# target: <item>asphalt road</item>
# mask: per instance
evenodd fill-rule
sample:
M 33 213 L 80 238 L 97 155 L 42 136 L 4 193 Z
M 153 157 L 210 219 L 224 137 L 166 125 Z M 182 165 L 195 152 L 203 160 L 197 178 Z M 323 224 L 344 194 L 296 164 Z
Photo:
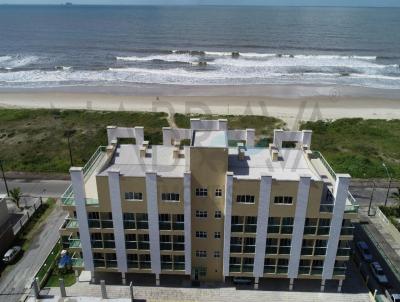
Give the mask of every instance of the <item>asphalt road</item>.
M 69 185 L 71 181 L 65 180 L 43 180 L 31 179 L 33 180 L 25 179 L 13 179 L 7 181 L 9 189 L 16 187 L 20 187 L 23 195 L 37 196 L 48 197 L 60 197 Z M 0 181 L 0 193 L 6 193 L 4 182 L 1 178 Z
M 59 238 L 58 230 L 62 223 L 66 214 L 58 203 L 57 205 L 46 221 L 42 226 L 40 231 L 32 240 L 32 242 L 29 248 L 12 270 L 3 274 L 0 279 L 0 302 L 11 302 L 18 301 L 24 293 L 29 292 L 34 276 L 45 260 L 52 248 Z

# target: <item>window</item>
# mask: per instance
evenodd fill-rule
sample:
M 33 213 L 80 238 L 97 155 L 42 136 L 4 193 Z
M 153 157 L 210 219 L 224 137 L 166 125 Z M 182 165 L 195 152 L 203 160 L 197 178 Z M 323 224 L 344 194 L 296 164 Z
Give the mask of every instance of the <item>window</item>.
M 137 245 L 136 234 L 125 234 L 125 241 L 126 249 L 137 249 Z
M 289 196 L 275 196 L 274 201 L 275 204 L 292 204 L 293 202 L 293 197 Z
M 280 241 L 279 254 L 290 254 L 291 243 L 291 239 L 285 238 L 281 238 Z
M 134 229 L 136 228 L 135 223 L 135 214 L 133 213 L 123 213 L 123 217 L 124 229 Z
M 170 255 L 161 255 L 161 268 L 164 270 L 171 270 L 173 266 L 172 256 Z
M 195 195 L 199 197 L 207 197 L 208 193 L 208 189 L 206 188 L 196 188 L 195 191 Z
M 243 253 L 255 253 L 256 238 L 254 237 L 245 237 L 244 240 Z
M 207 211 L 196 210 L 196 217 L 199 218 L 207 218 L 208 214 Z
M 125 200 L 132 200 L 139 201 L 143 200 L 143 197 L 141 192 L 125 192 Z
M 207 232 L 203 231 L 196 231 L 196 238 L 207 238 Z
M 279 233 L 280 231 L 280 226 L 281 218 L 279 217 L 269 217 L 268 220 L 268 233 Z
M 136 254 L 129 254 L 128 252 L 127 256 L 127 260 L 128 268 L 138 268 L 138 255 Z
M 150 254 L 141 254 L 140 253 L 139 258 L 140 269 L 150 269 L 151 267 L 151 258 Z
M 214 251 L 214 258 L 219 258 L 220 256 L 220 252 L 218 251 Z
M 166 201 L 177 202 L 180 200 L 180 195 L 177 193 L 162 193 L 162 201 Z
M 196 257 L 207 257 L 207 252 L 205 251 L 198 251 L 197 249 L 196 253 Z
M 278 250 L 278 239 L 276 238 L 267 238 L 266 245 L 266 254 L 277 254 Z
M 221 233 L 219 232 L 215 232 L 214 235 L 215 240 L 216 239 L 220 239 L 221 237 Z
M 255 196 L 253 195 L 237 195 L 237 197 L 236 201 L 239 203 L 254 203 L 255 201 Z
M 218 197 L 222 197 L 222 189 L 216 189 L 215 192 L 215 196 Z
M 214 217 L 218 219 L 222 217 L 222 215 L 221 211 L 217 210 L 219 211 L 215 211 L 215 213 Z

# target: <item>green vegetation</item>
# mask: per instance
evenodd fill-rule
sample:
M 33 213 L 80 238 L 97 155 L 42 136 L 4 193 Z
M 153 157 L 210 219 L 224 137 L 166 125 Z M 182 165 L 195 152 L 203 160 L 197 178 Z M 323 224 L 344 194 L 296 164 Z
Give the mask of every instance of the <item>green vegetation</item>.
M 59 287 L 59 279 L 62 278 L 64 279 L 64 283 L 66 287 L 72 286 L 72 285 L 76 283 L 76 278 L 74 272 L 70 272 L 62 274 L 57 273 L 55 269 L 54 269 L 48 279 L 44 287 Z
M 348 173 L 355 178 L 387 178 L 387 174 L 382 164 L 384 162 L 394 178 L 400 178 L 400 120 L 367 120 L 356 118 L 351 119 L 341 119 L 333 121 L 328 121 L 306 122 L 301 125 L 301 129 L 309 129 L 313 130 L 312 149 L 320 151 L 328 161 L 336 172 L 341 173 Z
M 39 280 L 39 283 L 42 283 L 47 280 L 45 280 L 47 272 L 54 269 L 55 265 L 56 265 L 56 261 L 61 251 L 62 247 L 60 242 L 58 241 L 55 245 L 43 264 L 36 276 Z
M 22 197 L 22 193 L 20 187 L 16 187 L 12 189 L 9 192 L 11 199 L 15 202 L 16 206 L 20 209 L 20 200 Z
M 39 209 L 35 212 L 28 222 L 18 234 L 14 244 L 22 246 L 23 251 L 27 251 L 34 237 L 40 233 L 42 225 L 53 210 L 56 204 L 56 200 L 52 198 L 48 198 L 47 202 L 43 203 Z
M 70 166 L 67 137 L 69 136 L 71 145 L 74 165 L 83 166 L 99 145 L 106 145 L 107 141 L 106 134 L 106 125 L 117 125 L 123 127 L 131 127 L 140 125 L 145 127 L 145 138 L 154 144 L 162 142 L 161 127 L 168 126 L 167 113 L 121 112 L 116 112 L 77 110 L 40 109 L 36 110 L 28 109 L 0 109 L 0 152 L 6 171 L 53 172 L 67 173 Z
M 227 119 L 229 129 L 242 129 L 251 128 L 255 129 L 256 135 L 256 146 L 266 146 L 272 141 L 273 131 L 274 129 L 285 128 L 285 123 L 281 120 L 276 118 L 264 116 L 255 116 L 245 115 L 241 116 L 227 115 L 217 115 L 195 114 L 183 114 L 175 113 L 174 118 L 175 124 L 180 128 L 190 128 L 190 118 L 215 119 Z
M 400 208 L 399 206 L 395 207 L 381 206 L 379 208 L 383 213 L 391 222 L 400 232 Z

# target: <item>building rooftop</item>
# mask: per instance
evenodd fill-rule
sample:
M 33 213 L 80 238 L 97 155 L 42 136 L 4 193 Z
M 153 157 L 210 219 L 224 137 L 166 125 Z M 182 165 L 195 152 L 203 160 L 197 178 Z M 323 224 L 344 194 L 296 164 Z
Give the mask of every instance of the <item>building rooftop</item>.
M 228 167 L 229 171 L 233 172 L 238 178 L 247 178 L 252 179 L 261 177 L 262 174 L 269 174 L 278 180 L 298 180 L 300 176 L 308 176 L 317 181 L 322 179 L 314 168 L 309 162 L 304 151 L 299 149 L 280 149 L 279 152 L 280 153 L 279 160 L 275 161 L 272 160 L 270 152 L 268 148 L 246 148 L 244 159 L 239 159 L 238 152 L 238 148 L 229 148 Z
M 183 177 L 186 167 L 185 168 L 186 163 L 185 158 L 174 158 L 173 155 L 174 147 L 172 146 L 154 145 L 147 149 L 145 158 L 140 156 L 140 146 L 131 144 L 123 144 L 117 146 L 113 157 L 109 163 L 98 175 L 106 176 L 110 169 L 119 169 L 122 176 L 144 176 L 146 172 L 150 171 L 157 172 L 159 175 L 169 177 Z M 183 153 L 187 152 L 187 148 L 184 149 L 179 151 Z
M 228 140 L 227 131 L 219 130 L 195 130 L 193 136 L 193 140 L 192 145 L 195 147 L 227 147 L 228 145 Z

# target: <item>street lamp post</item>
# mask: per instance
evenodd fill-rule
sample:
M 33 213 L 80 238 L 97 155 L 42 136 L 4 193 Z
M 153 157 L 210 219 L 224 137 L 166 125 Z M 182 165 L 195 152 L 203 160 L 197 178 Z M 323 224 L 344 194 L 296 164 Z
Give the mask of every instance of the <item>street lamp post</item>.
M 382 165 L 385 169 L 386 172 L 389 179 L 389 183 L 387 192 L 384 205 L 386 207 L 390 191 L 392 179 L 391 174 L 390 174 L 388 169 L 385 163 L 383 161 Z
M 4 171 L 3 166 L 3 162 L 4 161 L 0 160 L 0 166 L 2 173 L 2 175 L 4 182 L 8 198 L 10 196 L 9 193 L 9 189 L 7 183 L 7 182 Z
M 373 182 L 373 186 L 372 191 L 370 196 L 370 200 L 368 210 L 368 216 L 372 215 L 370 213 L 370 212 L 372 204 L 374 194 L 375 188 L 375 182 Z

